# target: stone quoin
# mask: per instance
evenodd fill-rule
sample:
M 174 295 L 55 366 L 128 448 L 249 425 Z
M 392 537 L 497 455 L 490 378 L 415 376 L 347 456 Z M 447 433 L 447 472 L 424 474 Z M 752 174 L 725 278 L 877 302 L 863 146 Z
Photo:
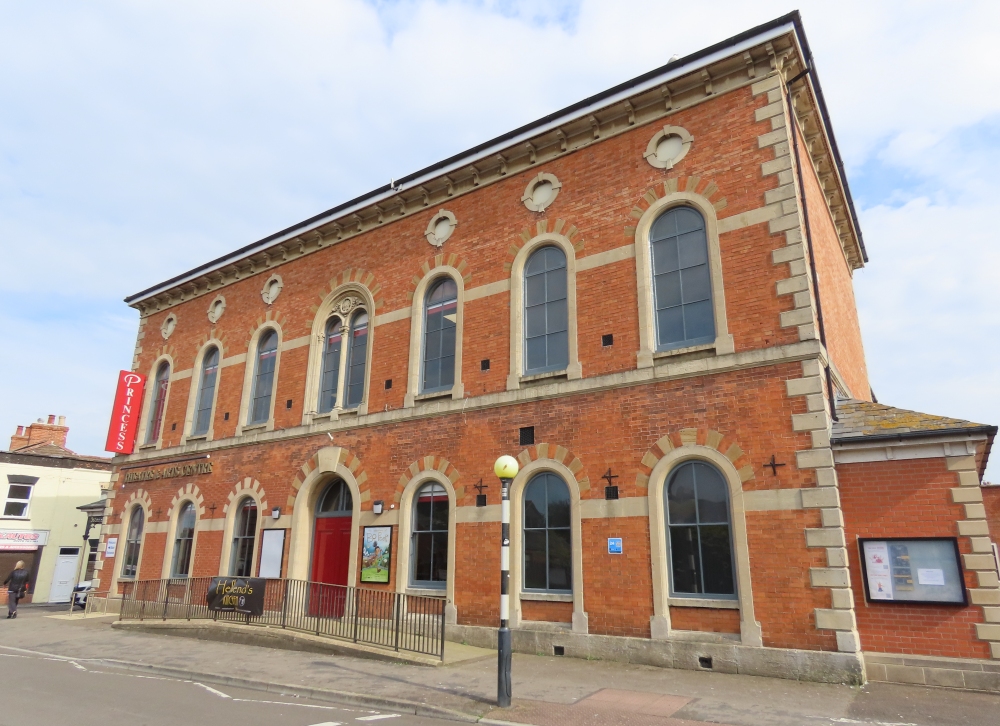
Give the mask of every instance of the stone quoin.
M 868 378 L 852 278 L 868 259 L 813 60 L 795 12 L 660 68 L 127 298 L 141 316 L 132 369 L 147 377 L 134 454 L 118 457 L 103 539 L 118 538 L 115 554 L 98 561 L 99 589 L 119 594 L 127 581 L 176 576 L 257 576 L 264 530 L 285 529 L 280 576 L 360 586 L 361 527 L 392 526 L 389 583 L 365 586 L 446 598 L 449 638 L 489 646 L 499 620 L 500 490 L 492 464 L 502 453 L 517 457 L 520 469 L 511 486 L 510 625 L 516 650 L 621 659 L 669 666 L 842 682 L 893 678 L 891 664 L 911 656 L 956 658 L 954 669 L 1000 656 L 1000 588 L 980 486 L 996 427 L 899 410 L 876 402 Z M 900 541 L 928 537 L 948 543 L 961 558 L 906 575 Z M 864 562 L 859 539 L 890 542 L 894 600 L 868 598 L 880 561 Z M 920 602 L 943 577 L 962 602 Z

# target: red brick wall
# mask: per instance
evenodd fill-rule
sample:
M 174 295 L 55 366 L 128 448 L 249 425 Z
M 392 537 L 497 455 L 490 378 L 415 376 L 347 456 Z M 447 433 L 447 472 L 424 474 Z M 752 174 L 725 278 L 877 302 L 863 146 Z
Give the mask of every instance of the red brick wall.
M 957 537 L 956 521 L 964 518 L 963 506 L 952 503 L 949 489 L 959 485 L 957 474 L 946 469 L 945 459 L 937 458 L 837 465 L 846 529 L 852 584 L 862 645 L 866 651 L 951 657 L 990 658 L 988 644 L 976 639 L 974 623 L 983 622 L 982 608 L 974 606 L 943 606 L 894 603 L 866 602 L 857 538 L 899 537 Z M 970 553 L 968 538 L 958 537 L 961 553 Z M 966 586 L 976 587 L 974 574 L 966 572 Z
M 467 260 L 471 274 L 470 288 L 505 279 L 509 244 L 540 219 L 563 219 L 579 228 L 585 245 L 578 258 L 631 244 L 624 230 L 636 221 L 629 214 L 649 188 L 670 178 L 700 177 L 699 190 L 715 182 L 727 204 L 718 214 L 722 218 L 765 206 L 763 193 L 777 185 L 776 177 L 761 177 L 760 164 L 774 157 L 771 149 L 758 149 L 757 136 L 770 130 L 770 124 L 753 122 L 754 109 L 767 103 L 764 95 L 754 99 L 746 87 L 672 116 L 670 123 L 686 127 L 697 140 L 683 160 L 670 172 L 650 167 L 641 156 L 657 125 L 646 125 L 448 202 L 447 207 L 457 215 L 459 225 L 442 250 Z M 212 292 L 150 316 L 137 369 L 148 373 L 162 347 L 172 352 L 177 372 L 192 368 L 200 345 L 212 334 L 225 339 L 224 357 L 247 353 L 251 332 L 267 311 L 282 322 L 283 341 L 309 334 L 317 305 L 332 277 L 349 268 L 372 271 L 385 301 L 379 314 L 409 305 L 410 280 L 436 251 L 422 236 L 431 212 L 419 213 L 225 287 L 226 311 L 215 327 L 207 319 L 207 306 L 217 293 Z M 774 281 L 788 277 L 787 265 L 774 266 L 770 252 L 785 244 L 783 235 L 770 235 L 764 223 L 720 236 L 729 327 L 738 351 L 796 342 L 796 330 L 779 328 L 779 313 L 792 307 L 790 299 L 776 296 Z M 630 259 L 577 274 L 579 354 L 585 377 L 632 369 L 638 344 L 638 319 L 634 260 Z M 471 395 L 505 390 L 508 362 L 509 297 L 506 293 L 466 303 L 463 379 Z M 369 411 L 401 407 L 406 388 L 409 320 L 374 327 Z M 300 424 L 303 411 L 303 390 L 308 346 L 281 353 L 274 408 L 276 429 Z M 235 434 L 244 377 L 243 363 L 222 368 L 214 424 L 216 439 Z M 554 204 L 542 214 L 528 212 L 519 201 L 527 181 L 541 170 L 556 174 L 564 186 Z M 163 446 L 179 443 L 193 377 L 172 382 L 164 424 Z M 284 289 L 272 307 L 264 305 L 259 290 L 274 270 L 283 275 Z M 158 327 L 169 312 L 178 315 L 178 327 L 164 346 Z M 603 333 L 615 334 L 615 346 L 603 348 L 600 339 Z M 491 358 L 491 370 L 483 374 L 478 366 L 482 358 Z M 393 389 L 384 391 L 384 380 L 394 380 Z M 614 305 L 608 306 L 608 290 L 613 290 Z
M 521 600 L 521 607 L 522 619 L 530 621 L 558 622 L 567 623 L 572 622 L 573 604 L 569 602 L 552 602 Z
M 731 609 L 722 609 L 679 607 L 669 607 L 670 613 L 671 628 L 678 630 L 740 634 L 740 611 Z
M 853 287 L 852 273 L 813 167 L 799 135 L 806 198 L 825 326 L 827 347 L 835 367 L 851 390 L 853 397 L 860 400 L 871 400 L 870 388 L 860 327 Z
M 1000 542 L 1000 486 L 982 486 L 983 500 L 992 540 L 996 543 Z

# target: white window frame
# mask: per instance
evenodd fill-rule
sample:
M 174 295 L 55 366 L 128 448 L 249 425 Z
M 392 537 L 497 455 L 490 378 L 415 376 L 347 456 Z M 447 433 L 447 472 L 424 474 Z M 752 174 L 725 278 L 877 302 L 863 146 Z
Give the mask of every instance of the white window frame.
M 0 516 L 4 519 L 14 519 L 25 520 L 30 519 L 30 505 L 35 485 L 37 484 L 37 480 L 31 483 L 8 481 L 8 487 L 4 502 L 3 510 L 0 510 Z M 24 487 L 28 487 L 29 490 L 27 499 L 16 498 L 10 497 L 10 488 L 15 486 Z M 9 515 L 5 513 L 9 503 L 23 503 L 25 512 L 21 515 Z
M 270 431 L 274 429 L 274 413 L 277 396 L 283 340 L 283 334 L 280 326 L 274 321 L 269 321 L 258 328 L 251 338 L 247 351 L 244 369 L 244 378 L 240 408 L 237 421 L 236 435 L 240 436 L 246 430 L 262 430 Z M 273 376 L 269 413 L 266 421 L 252 424 L 247 423 L 250 409 L 253 399 L 257 367 L 258 349 L 261 338 L 271 329 L 277 333 L 276 355 L 275 366 Z
M 637 353 L 637 368 L 653 367 L 655 359 L 704 350 L 713 350 L 716 355 L 729 354 L 735 351 L 734 341 L 728 327 L 723 279 L 718 220 L 714 206 L 706 197 L 689 192 L 674 192 L 654 201 L 638 220 L 635 237 L 635 250 L 639 319 L 639 349 Z M 711 281 L 713 310 L 716 328 L 714 341 L 700 345 L 662 350 L 658 350 L 655 314 L 650 233 L 653 223 L 672 207 L 687 206 L 698 211 L 704 219 Z
M 511 267 L 510 290 L 510 357 L 507 390 L 518 390 L 523 383 L 531 380 L 564 377 L 568 380 L 582 379 L 582 366 L 579 360 L 577 338 L 577 303 L 576 276 L 577 260 L 572 242 L 566 236 L 550 232 L 538 235 L 527 242 L 517 253 Z M 524 271 L 528 258 L 542 246 L 558 246 L 566 256 L 568 336 L 568 363 L 565 369 L 544 372 L 530 375 L 525 373 L 524 350 Z
M 410 408 L 423 398 L 435 398 L 450 397 L 455 400 L 462 399 L 465 392 L 462 377 L 465 290 L 463 277 L 458 269 L 448 266 L 442 266 L 433 269 L 421 279 L 414 292 L 411 313 L 409 360 L 407 390 L 404 396 L 404 407 Z M 426 319 L 426 299 L 428 291 L 445 276 L 451 278 L 457 287 L 457 318 L 455 336 L 455 359 L 454 382 L 450 391 L 446 389 L 424 394 L 422 387 L 424 349 L 424 338 Z

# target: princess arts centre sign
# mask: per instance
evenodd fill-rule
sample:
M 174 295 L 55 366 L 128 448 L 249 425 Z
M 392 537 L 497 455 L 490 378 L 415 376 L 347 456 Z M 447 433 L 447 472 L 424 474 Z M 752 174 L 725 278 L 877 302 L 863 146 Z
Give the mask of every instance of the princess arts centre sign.
M 213 470 L 213 462 L 209 461 L 187 464 L 179 464 L 156 469 L 152 468 L 148 469 L 127 471 L 124 475 L 124 483 L 156 480 L 207 474 L 211 474 Z

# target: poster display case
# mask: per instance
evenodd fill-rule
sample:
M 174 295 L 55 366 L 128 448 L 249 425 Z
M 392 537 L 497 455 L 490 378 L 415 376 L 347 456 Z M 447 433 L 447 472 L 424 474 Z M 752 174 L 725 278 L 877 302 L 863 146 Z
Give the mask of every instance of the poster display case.
M 967 595 L 957 538 L 884 538 L 884 539 L 858 539 L 866 599 L 870 602 L 897 602 L 927 604 L 944 604 L 967 605 Z

